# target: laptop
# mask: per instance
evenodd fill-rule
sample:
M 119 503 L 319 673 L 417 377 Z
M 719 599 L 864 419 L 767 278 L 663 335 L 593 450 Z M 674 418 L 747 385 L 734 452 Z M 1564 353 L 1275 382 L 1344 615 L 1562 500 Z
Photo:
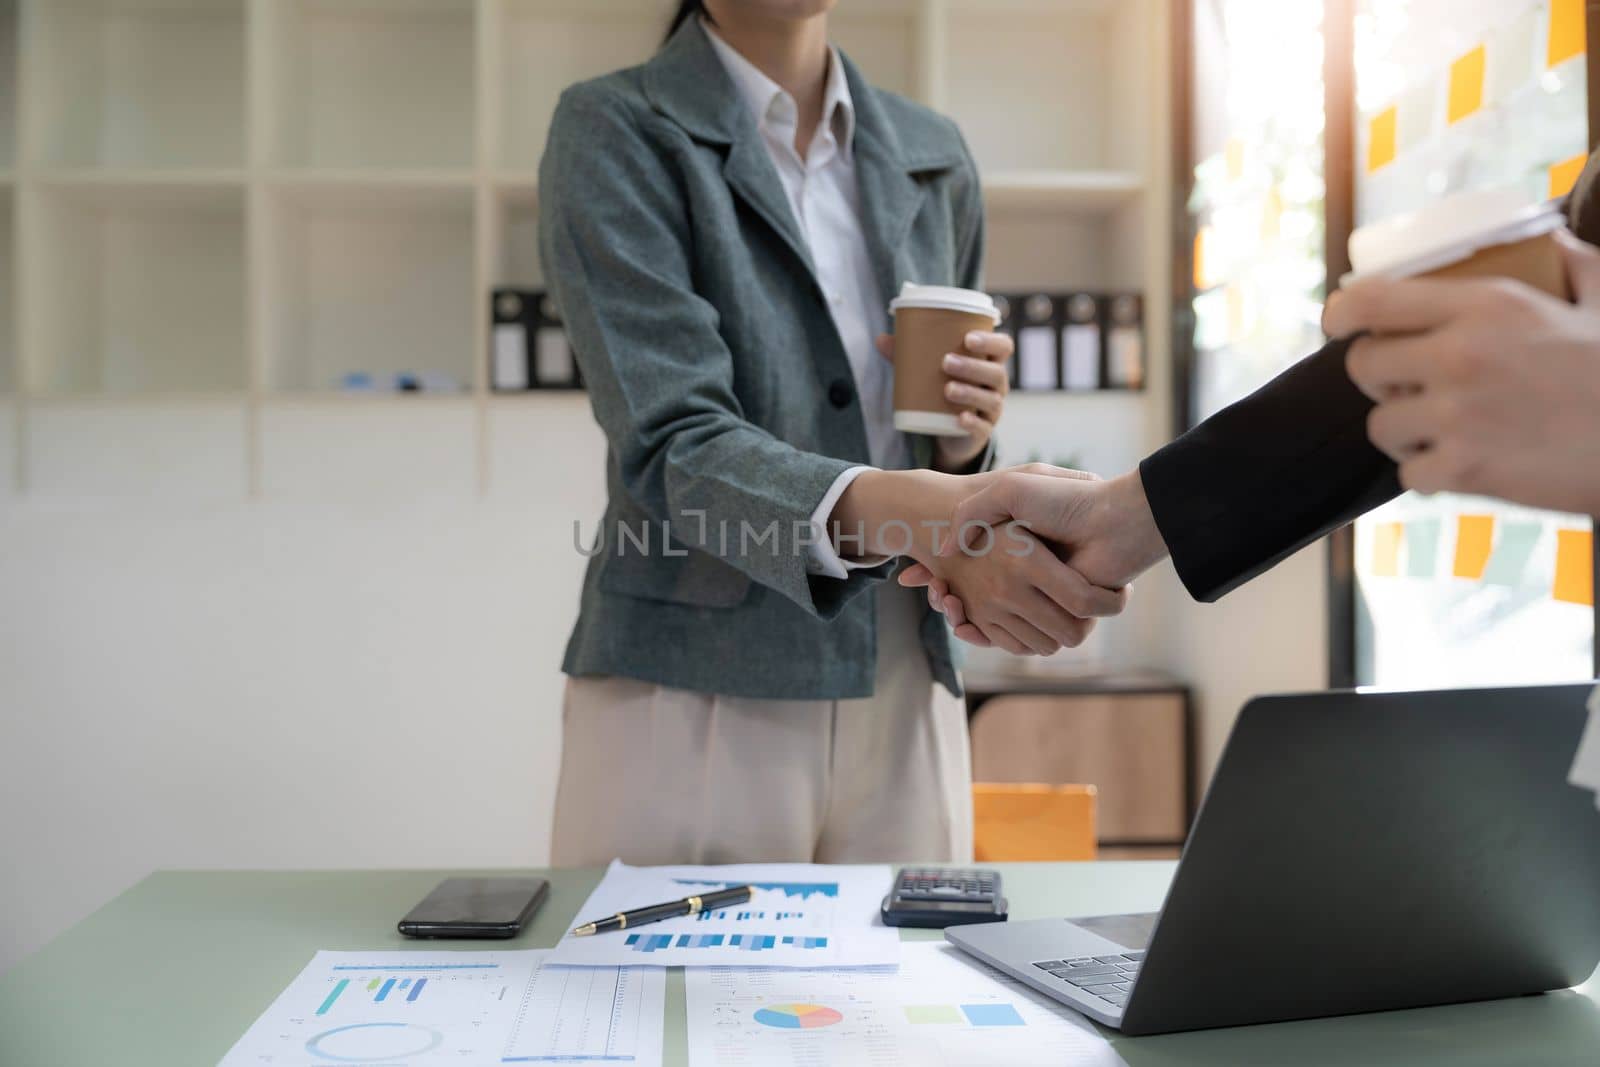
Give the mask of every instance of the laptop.
M 1582 984 L 1600 963 L 1600 817 L 1593 794 L 1568 784 L 1567 776 L 1584 727 L 1592 684 L 1524 688 L 1380 693 L 1337 692 L 1260 698 L 1247 705 L 1234 727 L 1160 912 L 949 927 L 945 938 L 963 950 L 1113 1029 L 1140 1035 L 1397 1009 L 1533 994 Z

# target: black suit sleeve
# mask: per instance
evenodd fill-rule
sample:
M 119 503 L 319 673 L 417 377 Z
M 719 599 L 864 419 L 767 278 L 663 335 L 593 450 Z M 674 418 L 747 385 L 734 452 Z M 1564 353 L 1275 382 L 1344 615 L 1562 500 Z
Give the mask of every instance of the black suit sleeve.
M 1211 603 L 1314 541 L 1400 493 L 1396 465 L 1366 439 L 1366 418 L 1374 404 L 1350 381 L 1345 366 L 1346 342 L 1333 342 L 1249 396 L 1213 416 L 1144 461 L 1139 469 L 1152 512 L 1182 581 L 1195 599 Z

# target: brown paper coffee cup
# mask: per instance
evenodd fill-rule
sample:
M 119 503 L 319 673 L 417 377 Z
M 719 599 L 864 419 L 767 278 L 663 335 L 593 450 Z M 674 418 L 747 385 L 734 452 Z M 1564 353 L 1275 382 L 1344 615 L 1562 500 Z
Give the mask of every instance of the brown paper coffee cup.
M 1568 302 L 1574 298 L 1555 232 L 1564 225 L 1564 216 L 1552 205 L 1530 206 L 1515 190 L 1491 190 L 1454 195 L 1414 214 L 1366 226 L 1356 231 L 1350 239 L 1350 254 L 1355 270 L 1342 281 L 1379 277 L 1395 278 L 1420 277 L 1447 279 L 1498 277 L 1514 279 Z
M 942 367 L 945 354 L 974 355 L 966 349 L 965 336 L 972 331 L 993 331 L 999 322 L 999 312 L 988 294 L 954 287 L 907 285 L 889 307 L 894 319 L 895 357 L 894 384 L 894 425 L 899 431 L 940 436 L 964 436 L 968 432 L 961 427 L 958 416 L 965 409 L 946 400 L 945 387 L 950 379 Z

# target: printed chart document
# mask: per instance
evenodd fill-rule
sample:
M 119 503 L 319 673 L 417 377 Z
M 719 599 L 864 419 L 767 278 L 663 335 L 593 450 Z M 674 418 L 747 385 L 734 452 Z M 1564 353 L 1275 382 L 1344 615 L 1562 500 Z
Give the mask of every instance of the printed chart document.
M 547 951 L 489 952 L 320 952 L 221 1061 L 220 1067 L 294 1067 L 357 1063 L 400 1065 L 454 1064 L 460 1067 L 524 1063 L 629 1063 L 636 1067 L 658 1067 L 662 1064 L 665 975 L 655 968 L 567 968 L 544 966 Z
M 940 943 L 906 943 L 899 968 L 834 969 L 808 972 L 776 969 L 715 968 L 685 971 L 688 1047 L 691 1067 L 986 1067 L 1114 1067 L 1125 1063 L 1088 1020 L 1013 980 L 964 957 L 957 949 Z
M 881 925 L 880 906 L 891 882 L 888 866 L 823 866 L 800 864 L 658 867 L 632 867 L 614 861 L 575 919 L 584 922 L 717 889 L 751 884 L 756 894 L 748 904 L 586 937 L 565 936 L 549 960 L 564 965 L 849 967 L 897 964 L 901 954 L 898 930 Z
M 1600 688 L 1591 697 L 1589 704 L 1589 717 L 1586 729 L 1581 740 L 1569 778 L 1570 784 L 1597 792 L 1596 805 L 1600 809 Z

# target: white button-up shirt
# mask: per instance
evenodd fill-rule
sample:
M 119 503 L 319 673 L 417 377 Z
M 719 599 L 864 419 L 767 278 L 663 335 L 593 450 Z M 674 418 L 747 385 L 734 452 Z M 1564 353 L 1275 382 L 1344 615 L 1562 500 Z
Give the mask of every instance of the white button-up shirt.
M 708 23 L 707 36 L 750 110 L 808 248 L 816 274 L 849 361 L 863 415 L 871 462 L 877 468 L 899 469 L 911 466 L 911 450 L 905 435 L 893 427 L 893 366 L 876 350 L 875 336 L 888 331 L 887 297 L 880 293 L 866 241 L 853 154 L 854 108 L 841 58 L 831 49 L 822 117 L 804 159 L 795 148 L 799 108 L 790 94 L 719 37 Z M 853 567 L 874 565 L 882 559 L 841 560 L 827 535 L 809 552 L 812 572 L 843 579 Z M 852 467 L 837 478 L 812 515 L 812 522 L 822 531 L 839 498 L 855 477 L 870 467 Z

